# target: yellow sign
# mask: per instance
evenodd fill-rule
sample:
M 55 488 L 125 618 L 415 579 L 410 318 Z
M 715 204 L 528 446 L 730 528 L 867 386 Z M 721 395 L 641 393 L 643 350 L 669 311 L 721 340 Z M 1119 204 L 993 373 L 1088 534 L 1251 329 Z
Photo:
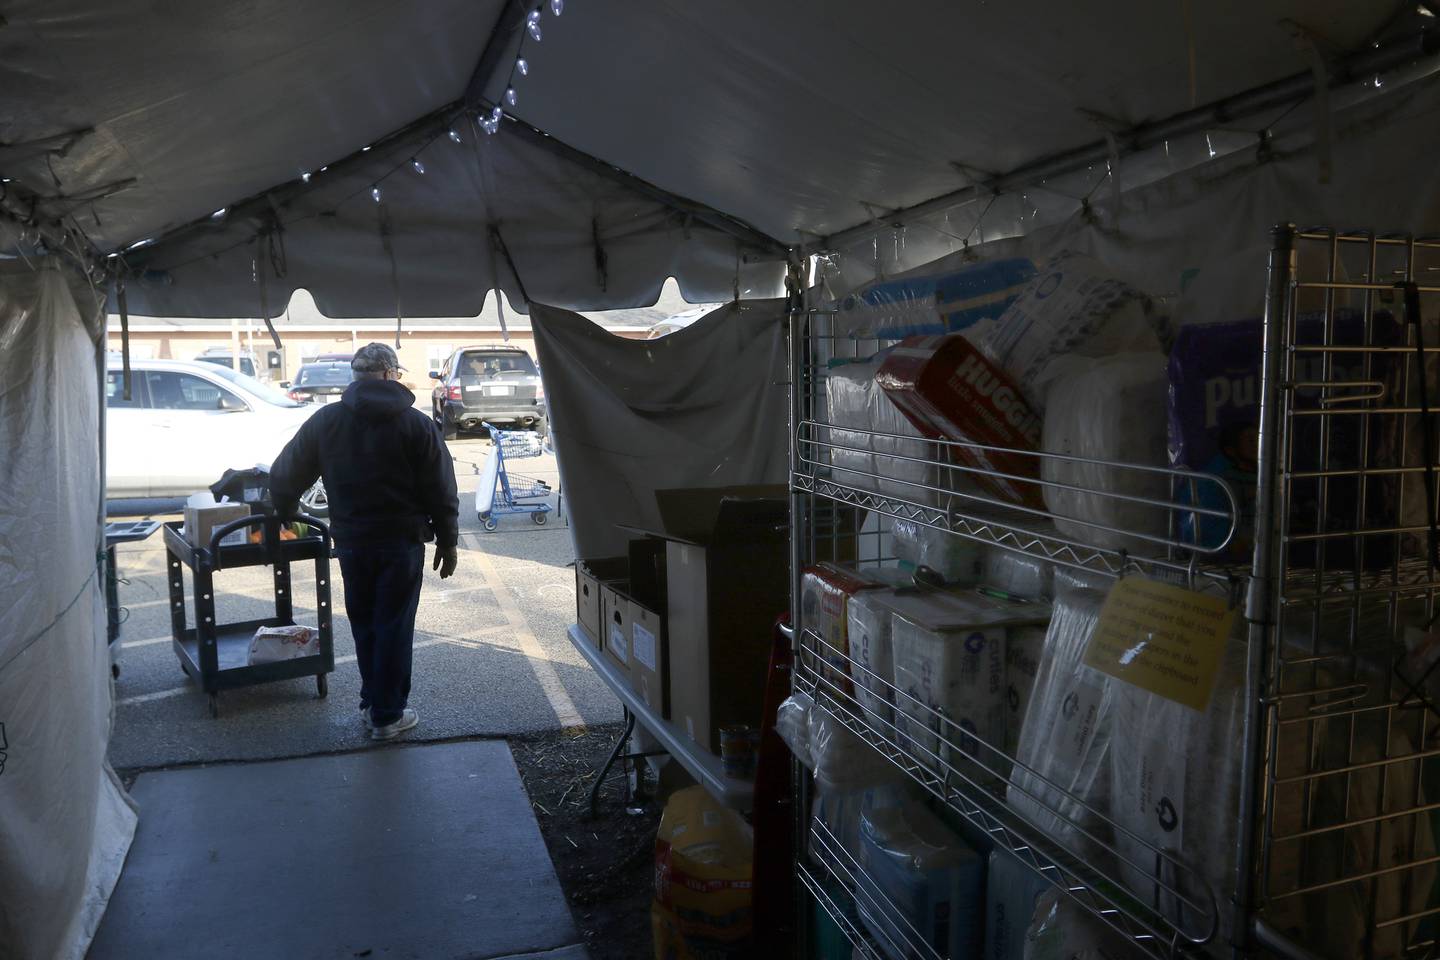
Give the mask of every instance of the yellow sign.
M 1108 595 L 1083 659 L 1085 664 L 1106 674 L 1201 712 L 1207 707 L 1235 613 L 1223 599 L 1136 576 L 1121 578 Z

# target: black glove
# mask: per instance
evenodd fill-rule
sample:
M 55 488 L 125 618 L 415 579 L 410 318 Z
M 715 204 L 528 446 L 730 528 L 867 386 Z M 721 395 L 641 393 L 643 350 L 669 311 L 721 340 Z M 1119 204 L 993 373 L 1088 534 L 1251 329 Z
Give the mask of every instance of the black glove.
M 437 544 L 432 569 L 438 570 L 441 579 L 449 578 L 455 571 L 458 561 L 458 553 L 456 545 L 443 546 Z

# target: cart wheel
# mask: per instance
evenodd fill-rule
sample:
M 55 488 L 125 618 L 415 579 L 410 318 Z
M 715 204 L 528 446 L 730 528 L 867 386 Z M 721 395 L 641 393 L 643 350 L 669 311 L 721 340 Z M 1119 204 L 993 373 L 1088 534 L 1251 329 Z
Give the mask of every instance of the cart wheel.
M 328 683 L 326 675 L 320 674 L 316 676 L 316 686 L 319 699 L 325 699 L 328 694 Z
M 537 525 L 544 525 L 547 521 L 547 513 L 542 511 L 538 511 L 531 514 L 533 522 Z
M 219 711 L 218 708 L 218 696 L 213 693 L 208 696 L 208 706 L 209 712 L 212 718 L 218 718 Z
M 498 527 L 498 522 L 493 516 L 487 515 L 482 518 L 483 529 L 487 532 L 494 532 Z

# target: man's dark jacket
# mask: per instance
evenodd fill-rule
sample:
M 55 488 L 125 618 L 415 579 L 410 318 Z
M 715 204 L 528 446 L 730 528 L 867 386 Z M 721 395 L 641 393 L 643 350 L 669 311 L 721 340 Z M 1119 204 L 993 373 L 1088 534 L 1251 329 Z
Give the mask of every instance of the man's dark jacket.
M 439 546 L 454 547 L 458 537 L 458 497 L 452 459 L 434 422 L 413 407 L 414 393 L 396 381 L 361 379 L 350 383 L 340 403 L 328 405 L 309 418 L 272 465 L 270 481 L 273 503 L 282 516 L 294 510 L 299 497 L 321 476 L 329 499 L 331 532 L 337 546 L 345 547 L 384 542 L 424 542 L 434 538 Z

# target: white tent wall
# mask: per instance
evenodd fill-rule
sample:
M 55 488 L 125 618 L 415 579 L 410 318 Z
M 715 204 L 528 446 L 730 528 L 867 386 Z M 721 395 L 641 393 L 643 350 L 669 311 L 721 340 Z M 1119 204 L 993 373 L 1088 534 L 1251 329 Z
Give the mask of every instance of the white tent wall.
M 0 734 L 0 957 L 79 960 L 86 954 L 133 837 L 136 815 L 105 758 L 113 711 L 103 605 L 100 434 L 101 415 L 97 346 L 103 314 L 94 292 L 83 283 L 70 284 L 56 262 L 0 261 L 0 548 Z
M 577 314 L 534 303 L 531 313 L 540 363 L 546 373 L 547 393 L 563 491 L 568 504 L 577 556 L 587 558 L 622 555 L 631 536 L 615 524 L 661 530 L 655 489 L 784 482 L 788 471 L 786 432 L 788 410 L 785 300 L 773 299 L 726 304 L 683 330 L 655 340 L 633 341 L 616 337 Z

